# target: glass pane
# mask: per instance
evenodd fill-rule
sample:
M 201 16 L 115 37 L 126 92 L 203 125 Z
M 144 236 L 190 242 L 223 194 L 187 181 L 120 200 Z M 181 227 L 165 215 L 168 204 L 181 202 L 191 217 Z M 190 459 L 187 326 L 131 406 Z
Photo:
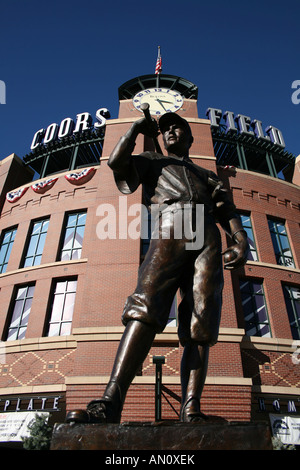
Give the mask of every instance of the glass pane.
M 272 240 L 275 253 L 275 254 L 280 253 L 280 249 L 278 239 L 276 234 L 275 233 L 271 233 L 271 236 Z
M 58 324 L 54 323 L 55 324 L 50 324 L 48 335 L 49 336 L 58 336 L 59 334 L 59 330 L 60 326 L 59 322 Z
M 274 231 L 275 229 L 275 224 L 272 220 L 268 220 L 268 224 L 270 229 L 270 231 Z
M 24 267 L 28 267 L 33 266 L 34 259 L 33 257 L 30 257 L 26 258 L 24 265 Z
M 17 300 L 22 299 L 24 299 L 26 297 L 27 291 L 27 287 L 23 287 L 25 288 L 19 288 L 17 294 L 16 298 Z
M 265 337 L 269 337 L 270 335 L 270 330 L 268 325 L 266 323 L 265 325 L 261 324 L 262 325 L 258 325 L 258 336 Z
M 248 254 L 248 260 L 257 261 L 258 261 L 258 258 L 255 250 L 252 250 L 252 248 L 249 242 L 250 248 L 250 250 Z
M 257 332 L 257 331 L 256 327 L 253 327 L 253 325 L 248 324 L 250 325 L 246 325 L 246 332 L 248 336 L 255 336 Z
M 281 223 L 277 222 L 277 229 L 278 233 L 282 234 L 286 234 L 285 225 Z
M 0 250 L 0 262 L 1 264 L 4 263 L 7 251 L 7 245 L 3 245 Z
M 38 235 L 33 235 L 35 236 L 32 236 L 28 247 L 27 254 L 28 258 L 30 256 L 32 256 L 36 253 L 36 249 L 38 241 Z
M 72 260 L 76 260 L 81 258 L 81 251 L 83 250 L 79 249 L 75 249 L 77 250 L 72 250 L 71 260 L 72 258 Z
M 77 214 L 70 214 L 68 218 L 67 227 L 74 227 L 77 223 Z
M 40 254 L 38 257 L 37 255 L 34 259 L 33 265 L 36 266 L 40 265 L 41 263 L 42 256 Z
M 86 221 L 86 214 L 87 216 L 86 212 L 82 212 L 84 213 L 79 213 L 78 216 L 78 220 L 77 225 L 85 225 Z
M 64 302 L 64 295 L 62 294 L 56 294 L 54 298 L 53 307 L 52 306 L 51 322 L 56 321 L 60 321 L 62 317 L 63 308 Z
M 66 231 L 63 247 L 63 250 L 70 249 L 72 248 L 73 244 L 73 240 L 75 232 L 75 229 L 73 228 L 68 228 Z
M 42 254 L 43 252 L 44 247 L 46 238 L 46 235 L 48 234 L 44 233 L 40 235 L 40 237 L 37 248 L 37 254 Z
M 68 281 L 67 286 L 67 291 L 70 292 L 76 292 L 77 286 L 77 280 L 71 280 L 73 281 Z
M 30 312 L 32 301 L 32 299 L 27 299 L 25 302 L 22 319 L 21 321 L 21 325 L 24 326 L 26 325 L 27 327 Z
M 23 327 L 19 329 L 18 338 L 19 339 L 23 339 L 25 338 L 26 328 L 27 327 Z
M 243 227 L 247 227 L 251 226 L 250 219 L 251 218 L 247 215 L 241 215 L 241 219 Z
M 60 335 L 62 336 L 66 335 L 70 335 L 71 333 L 71 326 L 72 324 L 68 322 L 66 323 L 62 323 L 61 328 Z
M 10 326 L 12 328 L 19 326 L 23 308 L 24 301 L 23 300 L 19 300 L 15 302 L 15 306 L 14 309 Z
M 82 227 L 77 227 L 75 235 L 74 244 L 74 248 L 81 248 L 83 240 L 84 232 L 85 227 L 84 227 L 80 226 Z
M 63 320 L 66 321 L 72 321 L 73 312 L 74 308 L 75 298 L 76 293 L 68 293 L 65 298 L 65 302 L 63 316 Z
M 0 273 L 5 273 L 7 268 L 7 263 L 4 264 L 4 266 L 3 264 L 0 270 Z
M 67 286 L 67 281 L 61 281 L 56 283 L 55 293 L 62 293 L 66 292 Z
M 10 256 L 11 250 L 12 252 L 13 243 L 10 243 L 7 247 L 7 251 L 5 259 L 5 260 L 7 263 Z
M 281 244 L 283 251 L 289 250 L 290 249 L 287 237 L 285 236 L 281 236 L 280 238 Z
M 256 293 L 262 294 L 262 285 L 259 283 L 252 282 L 252 284 L 253 292 Z
M 249 292 L 250 290 L 249 285 L 250 285 L 248 281 L 241 281 L 240 284 L 240 288 L 241 292 Z
M 49 224 L 49 219 L 43 221 L 42 230 L 43 232 L 47 232 Z
M 27 298 L 29 297 L 33 297 L 35 286 L 29 286 L 28 289 L 27 294 Z
M 18 330 L 16 329 L 10 329 L 8 333 L 7 341 L 8 340 L 16 340 L 17 338 L 17 334 Z
M 2 244 L 6 244 L 10 242 L 12 234 L 13 233 L 9 231 L 5 233 L 3 237 L 3 241 Z
M 61 260 L 63 261 L 67 261 L 71 259 L 71 257 L 72 251 L 70 250 L 66 251 L 63 251 L 62 253 Z
M 42 226 L 42 221 L 39 221 L 34 224 L 32 232 L 32 236 L 37 235 L 40 233 Z

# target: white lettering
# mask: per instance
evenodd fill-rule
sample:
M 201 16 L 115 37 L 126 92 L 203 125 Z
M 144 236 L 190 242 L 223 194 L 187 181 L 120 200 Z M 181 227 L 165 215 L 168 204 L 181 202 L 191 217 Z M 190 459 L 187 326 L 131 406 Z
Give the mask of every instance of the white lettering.
M 76 134 L 84 131 L 90 129 L 92 121 L 92 118 L 90 114 L 86 112 L 84 113 L 77 114 L 77 119 L 75 129 L 73 133 Z
M 110 113 L 108 109 L 106 108 L 101 108 L 96 111 L 96 119 L 100 122 L 95 122 L 93 126 L 97 129 L 105 126 L 106 124 L 106 119 L 109 119 L 110 117 Z
M 63 139 L 64 137 L 72 135 L 72 133 L 76 135 L 89 129 L 92 127 L 92 118 L 89 113 L 85 112 L 77 115 L 76 125 L 70 117 L 65 118 L 61 121 L 60 125 L 53 123 L 47 127 L 46 131 L 43 129 L 38 130 L 34 135 L 31 146 L 31 150 L 35 149 L 42 144 L 46 144 L 53 141 L 57 139 Z M 96 121 L 93 128 L 98 129 L 105 127 L 107 118 L 110 118 L 110 111 L 106 108 L 99 108 L 96 112 Z
M 61 397 L 56 397 L 54 398 L 53 409 L 57 410 L 58 409 L 58 405 L 59 399 Z
M 169 454 L 159 455 L 161 454 L 156 455 L 156 456 L 152 454 L 149 460 L 148 464 L 156 464 L 154 465 L 162 464 L 173 465 L 177 464 L 186 465 L 195 464 L 193 459 L 195 455 L 175 454 Z
M 32 143 L 30 148 L 33 150 L 38 147 L 41 144 L 42 140 L 43 135 L 44 137 L 45 130 L 43 129 L 39 129 L 34 135 Z
M 4 81 L 0 80 L 0 104 L 6 104 L 6 86 Z
M 47 400 L 47 398 L 42 398 L 42 404 L 41 409 L 43 410 L 45 408 L 45 404 Z
M 75 125 L 73 120 L 70 118 L 66 118 L 62 120 L 60 125 L 58 134 L 58 138 L 63 138 L 72 134 L 73 130 Z
M 281 131 L 273 126 L 266 127 L 267 137 L 264 133 L 262 127 L 262 122 L 256 119 L 251 121 L 251 118 L 247 116 L 239 114 L 235 116 L 233 112 L 227 111 L 223 114 L 223 118 L 225 121 L 226 127 L 225 134 L 237 134 L 238 132 L 242 135 L 254 136 L 261 140 L 271 142 L 276 145 L 285 148 L 285 143 Z M 220 125 L 220 120 L 223 112 L 219 109 L 213 108 L 207 108 L 206 115 L 211 122 L 211 129 L 217 129 Z M 294 87 L 299 86 L 299 89 L 295 93 L 300 94 L 300 80 L 293 82 Z M 293 94 L 292 100 L 296 104 L 300 103 L 300 96 L 298 101 Z M 238 127 L 234 126 L 236 122 Z M 253 130 L 250 130 L 252 126 Z
M 219 127 L 219 123 L 222 116 L 222 110 L 213 108 L 208 108 L 206 112 L 206 115 L 211 122 L 211 126 L 214 127 Z
M 11 402 L 9 402 L 11 401 L 7 399 L 5 402 L 4 409 L 4 411 L 6 411 L 8 406 L 9 406 Z
M 96 227 L 96 232 L 97 236 L 100 240 L 111 239 L 116 239 L 116 210 L 112 204 L 106 203 L 108 204 L 100 204 L 97 209 L 96 214 L 98 216 L 102 216 L 107 215 L 103 219 L 99 221 Z
M 29 412 L 29 410 L 33 410 L 34 408 L 34 403 L 33 399 L 30 399 L 27 409 Z
M 266 129 L 267 134 L 269 135 L 272 142 L 277 145 L 283 148 L 285 147 L 285 143 L 281 132 L 280 130 L 272 126 L 268 126 Z
M 128 456 L 121 457 L 114 454 L 113 453 L 112 457 L 106 457 L 105 462 L 106 465 L 130 465 L 134 468 L 136 467 L 139 461 L 139 457 L 134 457 Z
M 198 204 L 194 207 L 187 203 L 181 208 L 172 207 L 166 204 L 161 205 L 153 204 L 150 206 L 151 214 L 151 239 L 184 239 L 186 250 L 198 250 L 203 247 L 204 239 L 204 204 Z M 118 218 L 119 228 L 118 235 L 120 240 L 129 238 L 133 240 L 148 238 L 148 211 L 147 207 L 140 203 L 132 204 L 128 209 L 126 196 L 119 196 Z M 97 216 L 104 217 L 97 223 L 96 230 L 97 235 L 100 240 L 111 239 L 116 239 L 117 233 L 116 223 L 117 223 L 116 209 L 113 204 L 105 203 L 99 205 L 96 212 Z M 128 224 L 128 216 L 136 217 Z
M 252 121 L 252 126 L 254 127 L 254 131 L 257 138 L 261 140 L 268 141 L 270 141 L 270 137 L 269 136 L 265 136 L 263 132 L 262 126 L 262 122 L 256 119 Z
M 275 411 L 280 411 L 280 405 L 279 400 L 275 399 L 273 402 L 273 407 Z
M 296 414 L 297 410 L 295 404 L 293 400 L 289 400 L 288 403 L 288 412 L 292 412 L 290 413 L 295 412 Z
M 56 139 L 58 131 L 58 125 L 55 123 L 51 123 L 53 124 L 49 125 L 46 131 L 44 138 L 44 144 L 46 144 Z
M 249 117 L 239 114 L 235 117 L 235 120 L 238 124 L 239 130 L 242 135 L 254 135 L 254 132 L 249 130 L 249 128 L 251 120 Z
M 237 129 L 235 126 L 234 121 L 234 117 L 233 112 L 229 111 L 226 111 L 223 116 L 226 122 L 226 135 L 227 133 L 234 134 L 232 133 L 237 133 Z
M 299 98 L 300 92 L 300 80 L 294 80 L 291 87 L 292 89 L 296 89 L 297 90 L 293 92 L 291 97 L 292 103 L 297 105 L 298 104 L 300 103 L 300 96 Z
M 132 204 L 129 209 L 128 214 L 130 216 L 136 216 L 136 218 L 129 223 L 128 228 L 128 235 L 130 239 L 135 240 L 139 239 L 141 235 L 141 220 L 144 215 L 142 215 L 142 211 L 147 211 L 146 207 L 142 204 L 136 203 L 137 204 Z

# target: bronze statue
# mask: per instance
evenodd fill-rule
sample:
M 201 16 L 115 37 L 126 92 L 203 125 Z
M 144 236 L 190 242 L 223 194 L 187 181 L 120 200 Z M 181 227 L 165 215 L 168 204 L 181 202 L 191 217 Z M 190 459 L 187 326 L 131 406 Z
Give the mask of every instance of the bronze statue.
M 157 223 L 158 236 L 152 238 L 145 258 L 140 267 L 137 286 L 134 293 L 127 298 L 121 322 L 126 326 L 119 345 L 110 379 L 102 398 L 89 403 L 86 410 L 75 410 L 68 413 L 67 422 L 96 422 L 119 423 L 127 391 L 140 366 L 146 358 L 156 334 L 163 331 L 167 323 L 171 306 L 176 293 L 179 288 L 182 300 L 178 309 L 178 335 L 184 350 L 181 365 L 182 402 L 180 419 L 184 422 L 198 421 L 207 418 L 200 412 L 200 400 L 207 372 L 209 348 L 216 343 L 218 335 L 222 300 L 223 274 L 221 240 L 216 220 L 231 237 L 235 243 L 224 252 L 224 268 L 231 269 L 243 266 L 246 262 L 248 247 L 246 234 L 222 183 L 214 173 L 195 164 L 189 159 L 189 149 L 194 139 L 188 122 L 175 113 L 165 113 L 159 120 L 159 127 L 168 156 L 153 152 L 145 152 L 140 155 L 132 155 L 137 137 L 140 133 L 156 139 L 159 132 L 155 119 L 150 121 L 145 118 L 136 121 L 118 143 L 110 156 L 108 164 L 113 171 L 117 186 L 123 194 L 131 194 L 142 184 L 145 204 L 148 208 L 164 206 L 163 217 L 159 216 Z M 197 204 L 204 204 L 204 245 L 194 250 L 186 248 L 187 239 L 184 235 L 180 238 L 174 236 L 174 220 L 181 215 L 187 205 L 191 208 L 191 224 L 197 233 L 195 214 Z M 170 236 L 164 237 L 165 231 Z

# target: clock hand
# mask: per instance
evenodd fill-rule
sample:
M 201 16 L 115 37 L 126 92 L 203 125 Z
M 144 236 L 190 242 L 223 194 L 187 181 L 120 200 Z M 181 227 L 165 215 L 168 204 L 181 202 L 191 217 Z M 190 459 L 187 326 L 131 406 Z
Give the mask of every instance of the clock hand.
M 167 111 L 162 103 L 165 102 L 158 99 L 155 100 L 161 105 L 161 107 L 165 110 L 163 111 Z
M 172 104 L 172 102 L 164 100 L 160 100 L 158 99 L 156 100 L 162 103 L 167 103 Z

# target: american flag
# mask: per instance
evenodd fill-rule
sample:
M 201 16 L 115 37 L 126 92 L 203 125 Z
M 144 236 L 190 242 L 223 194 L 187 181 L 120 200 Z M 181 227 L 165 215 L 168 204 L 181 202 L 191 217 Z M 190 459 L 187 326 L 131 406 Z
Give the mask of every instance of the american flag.
M 160 52 L 160 46 L 158 46 L 158 54 L 155 70 L 155 74 L 160 74 L 162 70 L 162 60 Z

